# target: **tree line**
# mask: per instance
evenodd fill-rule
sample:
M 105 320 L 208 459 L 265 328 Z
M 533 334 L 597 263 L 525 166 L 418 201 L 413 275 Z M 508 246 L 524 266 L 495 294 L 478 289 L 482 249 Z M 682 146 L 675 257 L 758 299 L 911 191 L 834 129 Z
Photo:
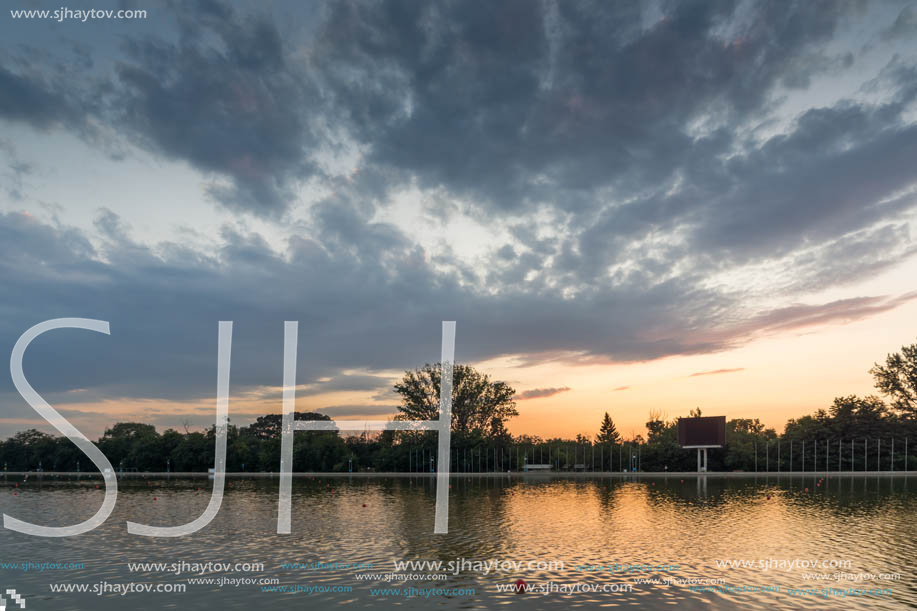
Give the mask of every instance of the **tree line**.
M 846 396 L 836 398 L 829 407 L 787 422 L 782 435 L 753 418 L 727 420 L 725 448 L 709 452 L 710 471 L 897 470 L 913 467 L 917 434 L 917 344 L 906 346 L 870 370 L 880 396 Z M 677 419 L 668 420 L 660 412 L 650 412 L 645 434 L 623 439 L 607 411 L 594 435 L 580 434 L 573 438 L 545 438 L 528 435 L 510 435 L 505 424 L 517 414 L 514 389 L 466 365 L 455 365 L 453 373 L 453 410 L 451 458 L 453 471 L 516 471 L 548 465 L 554 470 L 614 471 L 638 469 L 642 471 L 692 471 L 696 465 L 694 454 L 677 446 Z M 294 433 L 293 464 L 294 471 L 338 472 L 357 471 L 396 472 L 427 472 L 435 467 L 438 438 L 434 432 L 388 431 L 345 436 L 336 431 L 303 431 Z M 215 429 L 182 433 L 170 428 L 161 433 L 151 424 L 124 422 L 108 428 L 96 443 L 118 472 L 205 472 L 213 466 Z M 0 442 L 0 463 L 7 471 L 95 471 L 95 466 L 68 440 L 30 428 Z M 277 472 L 281 461 L 281 415 L 271 413 L 244 427 L 229 424 L 227 436 L 227 470 L 233 472 Z M 436 420 L 439 408 L 440 364 L 429 364 L 406 373 L 393 389 L 402 398 L 396 420 Z M 296 420 L 330 420 L 329 416 L 315 412 L 296 412 Z M 691 415 L 702 415 L 699 407 Z

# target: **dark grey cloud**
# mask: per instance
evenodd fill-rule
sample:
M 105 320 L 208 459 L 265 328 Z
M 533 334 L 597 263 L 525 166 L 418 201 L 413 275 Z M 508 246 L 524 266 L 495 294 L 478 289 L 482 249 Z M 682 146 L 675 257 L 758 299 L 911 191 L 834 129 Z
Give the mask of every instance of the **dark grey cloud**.
M 904 124 L 899 115 L 909 100 L 869 110 L 858 104 L 806 111 L 790 135 L 774 137 L 752 155 L 732 161 L 735 172 L 724 197 L 709 193 L 716 199 L 706 212 L 702 231 L 697 237 L 701 245 L 740 253 L 745 257 L 759 257 L 766 252 L 783 251 L 797 246 L 804 240 L 821 242 L 868 226 L 913 207 L 917 199 L 912 195 L 885 201 L 887 197 L 906 190 L 917 178 L 909 159 L 917 153 L 917 126 Z
M 869 296 L 840 299 L 830 302 L 818 304 L 796 304 L 760 312 L 754 315 L 745 315 L 741 321 L 723 325 L 711 333 L 704 331 L 701 335 L 714 346 L 726 343 L 735 347 L 758 337 L 780 333 L 800 331 L 824 325 L 846 324 L 871 317 L 894 309 L 917 298 L 917 291 L 904 294 L 895 296 Z M 701 341 L 699 336 L 694 340 Z
M 671 181 L 703 152 L 705 160 L 729 152 L 736 137 L 724 129 L 698 139 L 689 126 L 713 113 L 732 126 L 745 124 L 768 110 L 777 86 L 804 87 L 812 74 L 850 65 L 849 53 L 835 58 L 823 50 L 843 19 L 860 14 L 856 3 L 820 2 L 776 3 L 689 2 L 672 4 L 542 3 L 516 1 L 493 4 L 454 1 L 431 4 L 390 1 L 328 3 L 307 40 L 284 40 L 277 23 L 284 13 L 247 13 L 213 1 L 191 4 L 174 11 L 175 32 L 126 36 L 114 73 L 88 89 L 66 79 L 68 98 L 80 100 L 81 112 L 113 125 L 142 146 L 191 164 L 218 179 L 209 193 L 232 209 L 279 217 L 296 198 L 297 181 L 317 175 L 314 153 L 337 145 L 331 133 L 367 146 L 368 152 L 358 177 L 366 198 L 376 198 L 408 181 L 468 198 L 478 207 L 498 211 L 546 202 L 568 211 L 592 210 L 602 203 L 595 190 L 613 188 L 619 197 L 638 195 L 650 185 Z M 43 85 L 42 78 L 0 73 L 9 83 L 7 116 L 43 125 L 66 119 L 72 105 Z M 69 57 L 83 60 L 89 51 L 68 45 Z
M 8 120 L 23 121 L 40 128 L 46 128 L 59 121 L 66 118 L 69 105 L 62 93 L 51 90 L 48 84 L 27 75 L 16 74 L 0 64 L 0 116 Z
M 902 39 L 913 38 L 917 33 L 917 5 L 910 5 L 903 8 L 891 26 L 885 32 L 886 37 L 890 39 Z
M 336 376 L 330 380 L 318 382 L 309 389 L 311 394 L 341 391 L 379 391 L 383 389 L 391 388 L 394 382 L 392 379 L 386 377 L 370 375 L 348 374 Z
M 325 378 L 310 382 L 305 389 L 297 389 L 297 397 L 312 396 L 335 392 L 372 392 L 372 397 L 377 399 L 390 400 L 396 396 L 392 391 L 394 380 L 387 377 L 363 374 L 340 374 L 330 378 Z M 267 401 L 282 401 L 282 389 L 272 392 L 258 392 L 258 398 Z
M 514 398 L 517 400 L 522 400 L 544 398 L 572 390 L 568 386 L 561 387 L 541 388 L 531 389 L 518 394 Z
M 506 2 L 495 4 L 448 2 L 434 5 L 377 2 L 334 4 L 319 39 L 318 56 L 343 117 L 350 121 L 356 138 L 370 145 L 375 162 L 400 169 L 429 187 L 443 187 L 499 209 L 512 209 L 545 199 L 570 209 L 595 206 L 594 189 L 612 186 L 625 193 L 639 192 L 649 184 L 666 181 L 695 154 L 697 147 L 687 129 L 689 123 L 714 111 L 737 122 L 767 107 L 770 91 L 791 72 L 795 81 L 803 80 L 803 74 L 824 69 L 824 60 L 805 62 L 807 50 L 830 39 L 840 19 L 854 7 L 841 3 L 760 3 L 726 35 L 727 26 L 739 19 L 738 4 L 697 2 L 671 4 L 654 24 L 645 23 L 654 5 L 593 2 L 557 3 Z M 730 140 L 720 135 L 717 150 L 724 153 Z
M 317 171 L 309 157 L 318 140 L 314 132 L 319 102 L 310 77 L 289 58 L 295 50 L 282 40 L 273 17 L 264 13 L 242 13 L 220 2 L 197 2 L 160 10 L 173 19 L 174 31 L 142 31 L 123 36 L 111 72 L 99 70 L 86 43 L 64 39 L 64 44 L 43 49 L 23 47 L 0 54 L 0 119 L 24 122 L 41 129 L 63 127 L 99 139 L 95 124 L 108 125 L 132 143 L 172 159 L 187 162 L 213 180 L 207 191 L 217 203 L 234 210 L 272 217 L 280 217 L 296 199 L 296 181 L 312 176 Z
M 80 72 L 86 65 L 86 49 L 81 45 L 67 44 L 60 55 L 43 46 L 27 45 L 0 47 L 0 121 L 25 124 L 44 132 L 54 129 L 66 129 L 102 148 L 109 146 L 109 155 L 115 152 L 91 120 L 102 108 L 101 100 L 108 88 L 106 79 L 89 72 Z
M 308 121 L 308 110 L 316 105 L 307 77 L 289 64 L 289 54 L 271 17 L 236 15 L 229 5 L 203 3 L 179 10 L 181 36 L 173 43 L 158 37 L 126 41 L 124 58 L 117 67 L 117 88 L 112 95 L 111 112 L 117 125 L 141 144 L 167 156 L 185 160 L 201 170 L 229 180 L 229 184 L 215 184 L 209 189 L 212 196 L 224 206 L 267 216 L 281 215 L 294 199 L 292 181 L 309 175 L 313 169 L 305 156 L 314 139 Z
M 363 417 L 375 419 L 385 419 L 398 413 L 397 405 L 354 404 L 347 405 L 335 405 L 317 409 L 316 411 L 326 415 L 334 419 L 342 417 L 348 418 L 359 417 Z
M 807 111 L 795 123 L 790 133 L 777 135 L 746 153 L 733 155 L 725 166 L 711 167 L 711 151 L 698 151 L 697 161 L 685 168 L 684 187 L 670 190 L 668 184 L 624 205 L 607 206 L 576 238 L 574 250 L 567 249 L 558 263 L 590 283 L 606 271 L 609 261 L 631 258 L 649 275 L 668 271 L 668 262 L 691 260 L 698 271 L 743 265 L 768 259 L 776 260 L 804 248 L 817 247 L 834 253 L 834 257 L 821 256 L 823 278 L 841 273 L 852 280 L 869 272 L 869 261 L 898 260 L 910 243 L 910 236 L 902 224 L 897 231 L 884 230 L 883 240 L 870 240 L 875 248 L 868 252 L 841 252 L 837 244 L 866 239 L 864 234 L 876 235 L 874 225 L 898 219 L 917 204 L 917 196 L 909 189 L 917 180 L 917 174 L 909 159 L 917 153 L 917 127 L 903 119 L 903 111 L 913 99 L 913 88 L 902 99 L 875 108 L 851 103 Z M 681 232 L 684 240 L 656 246 L 654 251 L 646 252 L 639 243 L 650 235 Z M 637 255 L 632 250 L 635 242 L 644 251 Z
M 848 101 L 805 112 L 784 132 L 757 143 L 746 136 L 749 126 L 770 122 L 784 90 L 807 89 L 814 75 L 842 73 L 856 63 L 851 51 L 827 52 L 829 43 L 842 25 L 864 15 L 858 3 L 682 3 L 662 6 L 652 20 L 653 5 L 632 6 L 584 3 L 479 5 L 464 3 L 407 6 L 384 3 L 334 4 L 316 44 L 322 76 L 337 103 L 338 117 L 369 150 L 368 164 L 394 169 L 383 189 L 411 180 L 467 199 L 469 214 L 500 214 L 546 203 L 571 235 L 520 253 L 512 244 L 497 245 L 487 274 L 464 270 L 465 281 L 493 286 L 525 286 L 534 292 L 552 285 L 577 288 L 609 280 L 608 267 L 622 260 L 649 285 L 668 275 L 673 261 L 690 262 L 699 275 L 767 258 L 780 259 L 802 247 L 837 252 L 839 242 L 878 223 L 895 220 L 915 205 L 913 195 L 899 195 L 917 180 L 912 164 L 917 134 L 908 114 L 917 83 L 912 72 L 900 68 L 887 84 L 890 101 L 877 105 Z M 852 256 L 822 257 L 821 279 L 845 275 L 849 282 L 901 257 L 910 239 L 902 229 L 861 261 Z M 533 239 L 532 231 L 516 225 L 517 240 Z M 680 237 L 666 244 L 657 239 L 666 233 Z M 657 244 L 648 250 L 642 241 L 653 238 Z

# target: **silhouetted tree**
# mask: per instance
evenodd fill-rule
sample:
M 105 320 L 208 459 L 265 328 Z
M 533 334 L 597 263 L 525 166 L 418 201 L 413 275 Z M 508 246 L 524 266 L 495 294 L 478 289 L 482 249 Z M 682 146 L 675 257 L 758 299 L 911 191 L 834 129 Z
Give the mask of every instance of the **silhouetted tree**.
M 892 408 L 900 414 L 909 418 L 917 417 L 917 344 L 912 344 L 908 346 L 903 346 L 900 352 L 888 355 L 884 366 L 876 363 L 870 371 L 874 378 L 875 387 L 884 395 L 890 398 Z
M 515 390 L 504 382 L 491 381 L 489 377 L 466 365 L 453 365 L 452 422 L 452 431 L 461 434 L 477 434 L 490 439 L 505 435 L 505 423 L 509 418 L 518 415 L 513 398 Z M 402 402 L 395 420 L 437 420 L 439 411 L 441 368 L 439 363 L 425 365 L 419 369 L 405 372 L 403 379 L 394 385 L 394 389 L 401 397 Z
M 605 412 L 603 420 L 596 440 L 600 443 L 620 443 L 621 437 L 616 428 L 608 412 Z

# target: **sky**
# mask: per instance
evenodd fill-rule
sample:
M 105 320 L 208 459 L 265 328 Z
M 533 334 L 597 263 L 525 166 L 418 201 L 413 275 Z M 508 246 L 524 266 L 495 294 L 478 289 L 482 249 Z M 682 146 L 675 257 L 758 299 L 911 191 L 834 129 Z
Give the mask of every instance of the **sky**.
M 111 336 L 76 330 L 51 331 L 32 342 L 25 356 L 24 371 L 35 390 L 92 439 L 117 421 L 144 421 L 162 428 L 203 427 L 214 421 L 218 321 L 234 320 L 229 417 L 238 425 L 281 410 L 283 321 L 299 320 L 298 410 L 321 411 L 335 418 L 386 419 L 398 409 L 392 385 L 405 370 L 438 360 L 441 320 L 457 321 L 456 358 L 516 387 L 518 411 L 509 431 L 551 437 L 595 433 L 606 410 L 626 436 L 642 433 L 651 410 L 674 419 L 700 406 L 705 414 L 760 419 L 770 427 L 829 406 L 835 396 L 874 393 L 869 367 L 917 337 L 917 161 L 917 4 L 905 2 L 590 2 L 586 1 L 221 3 L 203 2 L 66 3 L 69 10 L 145 10 L 145 18 L 15 17 L 13 10 L 59 10 L 61 3 L 23 2 L 0 14 L 0 353 L 8 354 L 25 330 L 50 318 L 79 317 L 110 321 Z M 5 367 L 0 372 L 0 438 L 30 427 L 48 428 L 16 391 Z

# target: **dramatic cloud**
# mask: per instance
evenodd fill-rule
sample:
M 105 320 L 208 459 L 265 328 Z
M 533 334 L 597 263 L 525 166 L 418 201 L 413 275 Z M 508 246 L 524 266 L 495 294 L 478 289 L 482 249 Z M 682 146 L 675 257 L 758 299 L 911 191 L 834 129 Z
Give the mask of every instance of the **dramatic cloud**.
M 324 75 L 357 140 L 371 147 L 372 160 L 402 171 L 429 187 L 444 187 L 479 204 L 505 210 L 546 201 L 562 201 L 568 210 L 593 209 L 605 199 L 593 197 L 595 188 L 614 188 L 622 198 L 640 194 L 650 185 L 669 182 L 701 152 L 725 154 L 733 143 L 722 125 L 699 138 L 687 132 L 689 125 L 713 112 L 731 123 L 741 123 L 767 108 L 769 91 L 789 74 L 820 70 L 822 62 L 806 59 L 811 50 L 830 39 L 847 7 L 836 2 L 753 5 L 745 16 L 733 3 L 685 2 L 671 5 L 663 15 L 655 5 L 595 2 L 537 3 L 523 1 L 488 4 L 461 2 L 403 5 L 394 2 L 334 3 L 316 49 Z
M 211 186 L 210 193 L 224 206 L 263 215 L 280 215 L 294 199 L 293 180 L 308 176 L 313 170 L 307 156 L 309 146 L 315 146 L 307 112 L 317 104 L 304 74 L 289 63 L 289 50 L 285 48 L 274 23 L 264 15 L 249 19 L 235 15 L 230 7 L 204 2 L 191 12 L 181 11 L 182 36 L 176 44 L 159 39 L 133 40 L 125 44 L 126 58 L 117 68 L 118 89 L 112 102 L 111 114 L 119 127 L 135 137 L 139 143 L 169 156 L 185 159 L 203 171 L 230 178 L 230 183 Z

